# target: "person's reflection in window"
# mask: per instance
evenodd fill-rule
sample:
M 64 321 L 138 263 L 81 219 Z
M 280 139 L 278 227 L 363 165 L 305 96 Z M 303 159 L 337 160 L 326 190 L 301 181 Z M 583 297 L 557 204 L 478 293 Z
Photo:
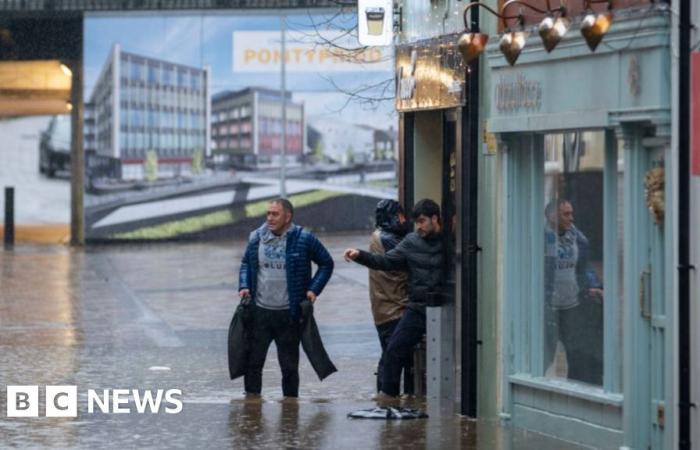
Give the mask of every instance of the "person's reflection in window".
M 603 292 L 600 280 L 589 264 L 589 242 L 583 233 L 574 226 L 574 210 L 571 202 L 565 199 L 554 199 L 545 207 L 545 266 L 544 277 L 545 299 L 545 348 L 544 357 L 545 369 L 552 363 L 558 339 L 565 349 L 568 369 L 568 378 L 597 385 L 602 385 L 603 321 L 602 306 Z

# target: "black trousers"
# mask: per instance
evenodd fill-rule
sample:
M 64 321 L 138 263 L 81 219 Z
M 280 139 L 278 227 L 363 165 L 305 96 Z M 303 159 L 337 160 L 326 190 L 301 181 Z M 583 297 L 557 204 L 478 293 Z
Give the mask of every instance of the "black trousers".
M 568 379 L 579 381 L 596 385 L 602 385 L 603 373 L 603 304 L 588 296 L 581 296 L 579 305 L 573 308 L 562 310 L 554 310 L 546 307 L 545 356 L 545 369 L 552 362 L 556 348 L 557 340 L 561 341 L 566 351 L 568 370 Z
M 390 338 L 383 356 L 383 365 L 382 390 L 385 394 L 392 396 L 398 396 L 400 392 L 401 369 L 408 364 L 412 357 L 414 346 L 419 343 L 426 331 L 426 320 L 425 315 L 410 309 L 407 309 L 397 325 L 393 333 Z
M 298 397 L 299 381 L 298 365 L 299 361 L 300 332 L 298 324 L 294 323 L 291 319 L 289 310 L 269 310 L 255 305 L 253 316 L 253 333 L 251 339 L 251 348 L 249 356 L 248 369 L 244 377 L 244 384 L 246 393 L 253 394 L 260 394 L 262 387 L 262 372 L 270 344 L 274 340 L 277 350 L 279 363 L 282 373 L 282 389 L 284 397 Z
M 380 343 L 382 354 L 378 363 L 376 377 L 377 375 L 377 391 L 384 391 L 382 388 L 382 384 L 384 373 L 384 355 L 390 339 L 397 326 L 401 319 L 396 319 L 394 320 L 377 325 L 375 325 Z M 404 375 L 404 393 L 409 394 L 413 394 L 414 390 L 413 381 L 413 362 L 411 357 L 406 361 L 404 361 L 403 371 Z

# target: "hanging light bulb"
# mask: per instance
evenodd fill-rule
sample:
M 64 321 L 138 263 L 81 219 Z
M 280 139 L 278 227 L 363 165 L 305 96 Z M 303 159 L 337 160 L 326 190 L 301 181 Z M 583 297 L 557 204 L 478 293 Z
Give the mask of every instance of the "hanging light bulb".
M 525 45 L 530 33 L 526 31 L 517 31 L 515 32 L 508 32 L 503 35 L 500 41 L 500 49 L 503 54 L 510 65 L 513 66 L 517 60 L 521 52 Z
M 609 10 L 603 13 L 596 13 L 589 9 L 588 12 L 582 21 L 581 26 L 581 33 L 585 39 L 591 51 L 596 51 L 595 50 L 611 26 L 613 19 L 613 13 Z M 612 6 L 609 3 L 609 8 Z
M 457 44 L 459 52 L 461 53 L 464 63 L 467 64 L 480 55 L 484 51 L 489 38 L 488 34 L 482 33 L 465 32 L 460 37 Z
M 555 19 L 551 16 L 548 16 L 543 19 L 538 28 L 538 30 L 544 46 L 547 52 L 551 52 L 567 32 L 571 24 L 570 20 L 565 17 L 559 17 Z

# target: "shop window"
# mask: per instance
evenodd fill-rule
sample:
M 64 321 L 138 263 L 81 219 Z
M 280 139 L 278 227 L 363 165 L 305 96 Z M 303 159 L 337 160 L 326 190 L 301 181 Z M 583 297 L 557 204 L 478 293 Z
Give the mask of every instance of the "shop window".
M 621 392 L 622 326 L 622 194 L 624 162 L 611 131 L 579 131 L 566 133 L 504 135 L 507 148 L 506 183 L 505 246 L 506 308 L 512 339 L 509 344 L 511 374 L 525 374 L 551 380 L 564 380 L 613 392 Z

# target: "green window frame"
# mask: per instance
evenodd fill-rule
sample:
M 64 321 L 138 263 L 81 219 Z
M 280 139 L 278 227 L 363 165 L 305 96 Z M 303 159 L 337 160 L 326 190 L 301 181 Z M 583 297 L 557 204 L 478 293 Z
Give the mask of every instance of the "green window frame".
M 553 380 L 544 377 L 544 333 L 543 312 L 544 304 L 543 256 L 544 240 L 542 212 L 545 206 L 542 192 L 544 180 L 544 133 L 508 133 L 500 135 L 503 146 L 503 188 L 502 192 L 503 216 L 502 240 L 504 268 L 503 312 L 504 381 L 504 408 L 510 408 L 510 384 L 516 382 L 532 382 L 539 387 L 570 391 L 583 397 L 616 405 L 622 403 L 621 362 L 623 356 L 619 328 L 621 311 L 619 301 L 604 301 L 603 386 L 588 386 L 560 379 Z M 620 243 L 618 237 L 618 215 L 623 213 L 618 209 L 618 159 L 617 138 L 613 130 L 606 128 L 603 179 L 603 244 L 605 249 L 603 257 L 603 283 L 605 291 L 617 296 L 621 275 L 617 259 Z M 598 130 L 576 130 L 581 131 L 602 131 Z

